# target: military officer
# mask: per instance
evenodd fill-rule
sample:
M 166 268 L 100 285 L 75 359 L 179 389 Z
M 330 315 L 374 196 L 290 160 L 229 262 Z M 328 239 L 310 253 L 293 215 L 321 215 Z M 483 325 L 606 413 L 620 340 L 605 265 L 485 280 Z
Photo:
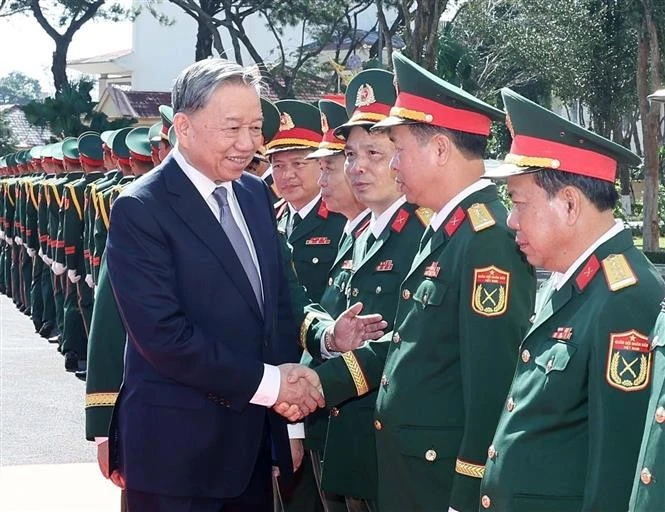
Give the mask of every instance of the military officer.
M 378 509 L 384 511 L 474 510 L 477 506 L 484 460 L 516 362 L 517 345 L 526 331 L 533 308 L 535 281 L 534 269 L 519 255 L 495 186 L 483 179 L 483 157 L 492 121 L 503 119 L 503 113 L 423 69 L 400 54 L 393 54 L 398 96 L 388 118 L 376 124 L 374 129 L 388 128 L 396 151 L 391 164 L 396 173 L 396 180 L 408 201 L 435 210 L 407 275 L 399 288 L 393 328 L 384 338 L 330 360 L 317 368 L 328 406 L 379 388 L 373 416 L 378 464 Z M 339 343 L 338 321 L 330 332 L 331 347 Z
M 151 149 L 151 158 L 154 166 L 160 165 L 161 161 L 159 157 L 159 149 L 161 138 L 160 131 L 161 133 L 162 123 L 158 122 L 151 126 L 149 130 L 148 137 L 150 141 Z
M 636 474 L 634 478 L 632 492 L 628 508 L 629 512 L 644 512 L 665 510 L 665 488 L 660 483 L 660 475 L 665 474 L 665 436 L 663 432 L 663 425 L 665 421 L 665 300 L 661 304 L 661 310 L 650 337 L 651 343 L 650 349 L 653 369 L 650 401 L 647 409 L 645 429 L 638 458 Z
M 517 244 L 531 263 L 554 273 L 539 293 L 535 318 L 520 347 L 518 365 L 492 442 L 488 444 L 486 467 L 478 503 L 479 509 L 516 512 L 537 510 L 562 512 L 587 510 L 626 511 L 647 406 L 653 353 L 649 334 L 658 313 L 665 286 L 654 267 L 633 244 L 630 230 L 612 216 L 618 197 L 615 187 L 618 163 L 637 165 L 640 159 L 630 151 L 560 117 L 508 89 L 501 90 L 513 139 L 505 164 L 487 175 L 508 177 L 508 192 L 514 202 L 508 225 L 516 230 Z
M 158 157 L 160 161 L 163 161 L 169 153 L 173 147 L 169 139 L 169 131 L 173 123 L 173 108 L 169 105 L 160 105 L 159 109 L 162 125 L 160 133 L 160 140 L 158 148 Z
M 275 185 L 269 159 L 266 155 L 266 149 L 265 145 L 272 139 L 279 129 L 280 121 L 280 115 L 279 111 L 275 105 L 265 98 L 261 98 L 261 102 L 263 117 L 262 131 L 263 137 L 263 144 L 259 149 L 250 163 L 248 171 L 262 178 L 268 185 L 273 203 L 277 210 L 284 203 L 279 203 L 281 196 Z

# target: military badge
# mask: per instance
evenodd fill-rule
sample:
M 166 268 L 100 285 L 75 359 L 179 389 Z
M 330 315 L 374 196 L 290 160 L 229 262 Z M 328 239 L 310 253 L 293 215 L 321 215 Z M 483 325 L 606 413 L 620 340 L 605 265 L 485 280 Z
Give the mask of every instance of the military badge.
M 391 229 L 396 232 L 400 233 L 404 227 L 410 215 L 408 211 L 402 208 L 397 215 L 391 225 Z
M 594 278 L 600 267 L 600 263 L 595 255 L 592 255 L 579 273 L 575 279 L 576 283 L 580 290 L 584 290 L 591 281 Z
M 515 133 L 510 116 L 507 114 L 505 119 L 505 123 L 508 131 L 509 131 L 511 138 L 515 139 Z
M 427 227 L 429 224 L 434 214 L 433 210 L 423 207 L 419 207 L 415 212 L 416 216 L 419 220 L 423 226 Z
M 280 122 L 279 131 L 286 131 L 295 128 L 295 125 L 291 117 L 288 113 L 284 112 L 283 111 L 280 115 Z
M 474 277 L 472 299 L 472 310 L 481 315 L 490 317 L 500 315 L 506 312 L 508 304 L 510 280 L 510 273 L 494 266 L 474 269 Z
M 330 130 L 329 125 L 326 114 L 322 112 L 321 113 L 321 123 L 322 133 L 324 133 L 324 134 Z
M 329 211 L 324 201 L 321 201 L 320 205 L 317 211 L 317 215 L 324 219 L 328 219 Z
M 616 291 L 633 285 L 637 283 L 637 278 L 626 258 L 623 254 L 612 254 L 602 260 L 602 265 L 608 286 L 611 291 Z
M 347 260 L 345 260 L 342 262 L 341 269 L 345 270 L 349 270 L 353 269 L 353 260 L 351 259 Z
M 458 207 L 450 218 L 445 225 L 444 229 L 449 237 L 453 235 L 457 230 L 462 223 L 466 216 L 464 210 L 460 207 Z
M 360 107 L 364 106 L 368 106 L 376 102 L 375 94 L 373 88 L 368 84 L 363 84 L 358 90 L 356 98 L 355 106 Z
M 438 277 L 440 271 L 440 267 L 439 262 L 435 261 L 425 268 L 424 272 L 424 276 L 427 277 L 434 278 Z
M 330 245 L 331 243 L 331 239 L 327 237 L 312 237 L 307 240 L 306 239 L 305 245 Z
M 623 391 L 630 392 L 642 390 L 648 386 L 650 380 L 651 366 L 651 357 L 649 337 L 635 330 L 631 330 L 620 333 L 611 333 L 606 370 L 606 381 L 613 387 Z
M 376 266 L 376 271 L 389 271 L 393 269 L 393 261 L 391 260 L 384 260 L 386 261 L 382 261 Z
M 554 333 L 550 336 L 554 339 L 565 341 L 569 341 L 572 337 L 573 329 L 572 327 L 558 327 Z

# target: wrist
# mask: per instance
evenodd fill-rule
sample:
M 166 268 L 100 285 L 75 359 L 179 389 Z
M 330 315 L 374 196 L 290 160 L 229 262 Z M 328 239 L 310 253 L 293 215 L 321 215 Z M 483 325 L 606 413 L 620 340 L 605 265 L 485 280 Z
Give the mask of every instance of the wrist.
M 334 341 L 334 324 L 325 330 L 324 335 L 324 345 L 327 351 L 331 353 L 333 352 L 337 352 L 336 347 Z

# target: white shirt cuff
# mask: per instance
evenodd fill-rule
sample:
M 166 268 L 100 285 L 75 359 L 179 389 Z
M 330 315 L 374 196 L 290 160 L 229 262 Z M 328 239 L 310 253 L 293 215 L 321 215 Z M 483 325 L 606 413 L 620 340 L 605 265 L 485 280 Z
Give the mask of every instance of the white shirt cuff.
M 281 380 L 281 377 L 279 368 L 275 366 L 264 364 L 264 372 L 263 377 L 254 395 L 250 400 L 250 403 L 263 406 L 270 407 L 274 405 L 278 398 Z
M 320 347 L 321 357 L 324 359 L 329 359 L 337 357 L 341 354 L 340 352 L 328 351 L 325 345 L 325 333 L 334 328 L 334 322 L 326 330 L 321 338 Z
M 108 441 L 108 437 L 95 437 L 95 442 L 97 446 L 107 441 Z
M 288 435 L 289 439 L 305 439 L 305 434 L 304 423 L 300 422 L 300 423 L 291 424 L 287 424 Z

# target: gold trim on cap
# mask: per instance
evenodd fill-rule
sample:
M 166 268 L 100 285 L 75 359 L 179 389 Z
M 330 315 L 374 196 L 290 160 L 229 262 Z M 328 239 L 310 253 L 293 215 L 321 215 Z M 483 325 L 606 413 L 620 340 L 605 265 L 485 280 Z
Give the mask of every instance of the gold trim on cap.
M 347 352 L 342 355 L 342 357 L 352 377 L 357 391 L 357 395 L 361 396 L 365 394 L 369 391 L 369 387 L 366 378 L 356 357 L 352 352 Z
M 414 110 L 393 106 L 390 111 L 390 116 L 399 117 L 415 121 L 425 123 L 431 123 L 433 120 L 433 115 Z
M 505 163 L 511 164 L 523 167 L 542 167 L 556 169 L 560 167 L 560 160 L 544 157 L 528 156 L 509 153 L 505 158 Z
M 316 142 L 305 139 L 295 138 L 277 138 L 265 145 L 268 150 L 283 146 L 289 146 L 293 145 L 298 146 L 304 146 L 318 148 L 319 144 L 319 141 Z
M 469 463 L 462 460 L 458 459 L 456 460 L 455 471 L 458 473 L 469 477 L 482 479 L 484 474 L 485 469 L 485 465 L 480 465 Z

